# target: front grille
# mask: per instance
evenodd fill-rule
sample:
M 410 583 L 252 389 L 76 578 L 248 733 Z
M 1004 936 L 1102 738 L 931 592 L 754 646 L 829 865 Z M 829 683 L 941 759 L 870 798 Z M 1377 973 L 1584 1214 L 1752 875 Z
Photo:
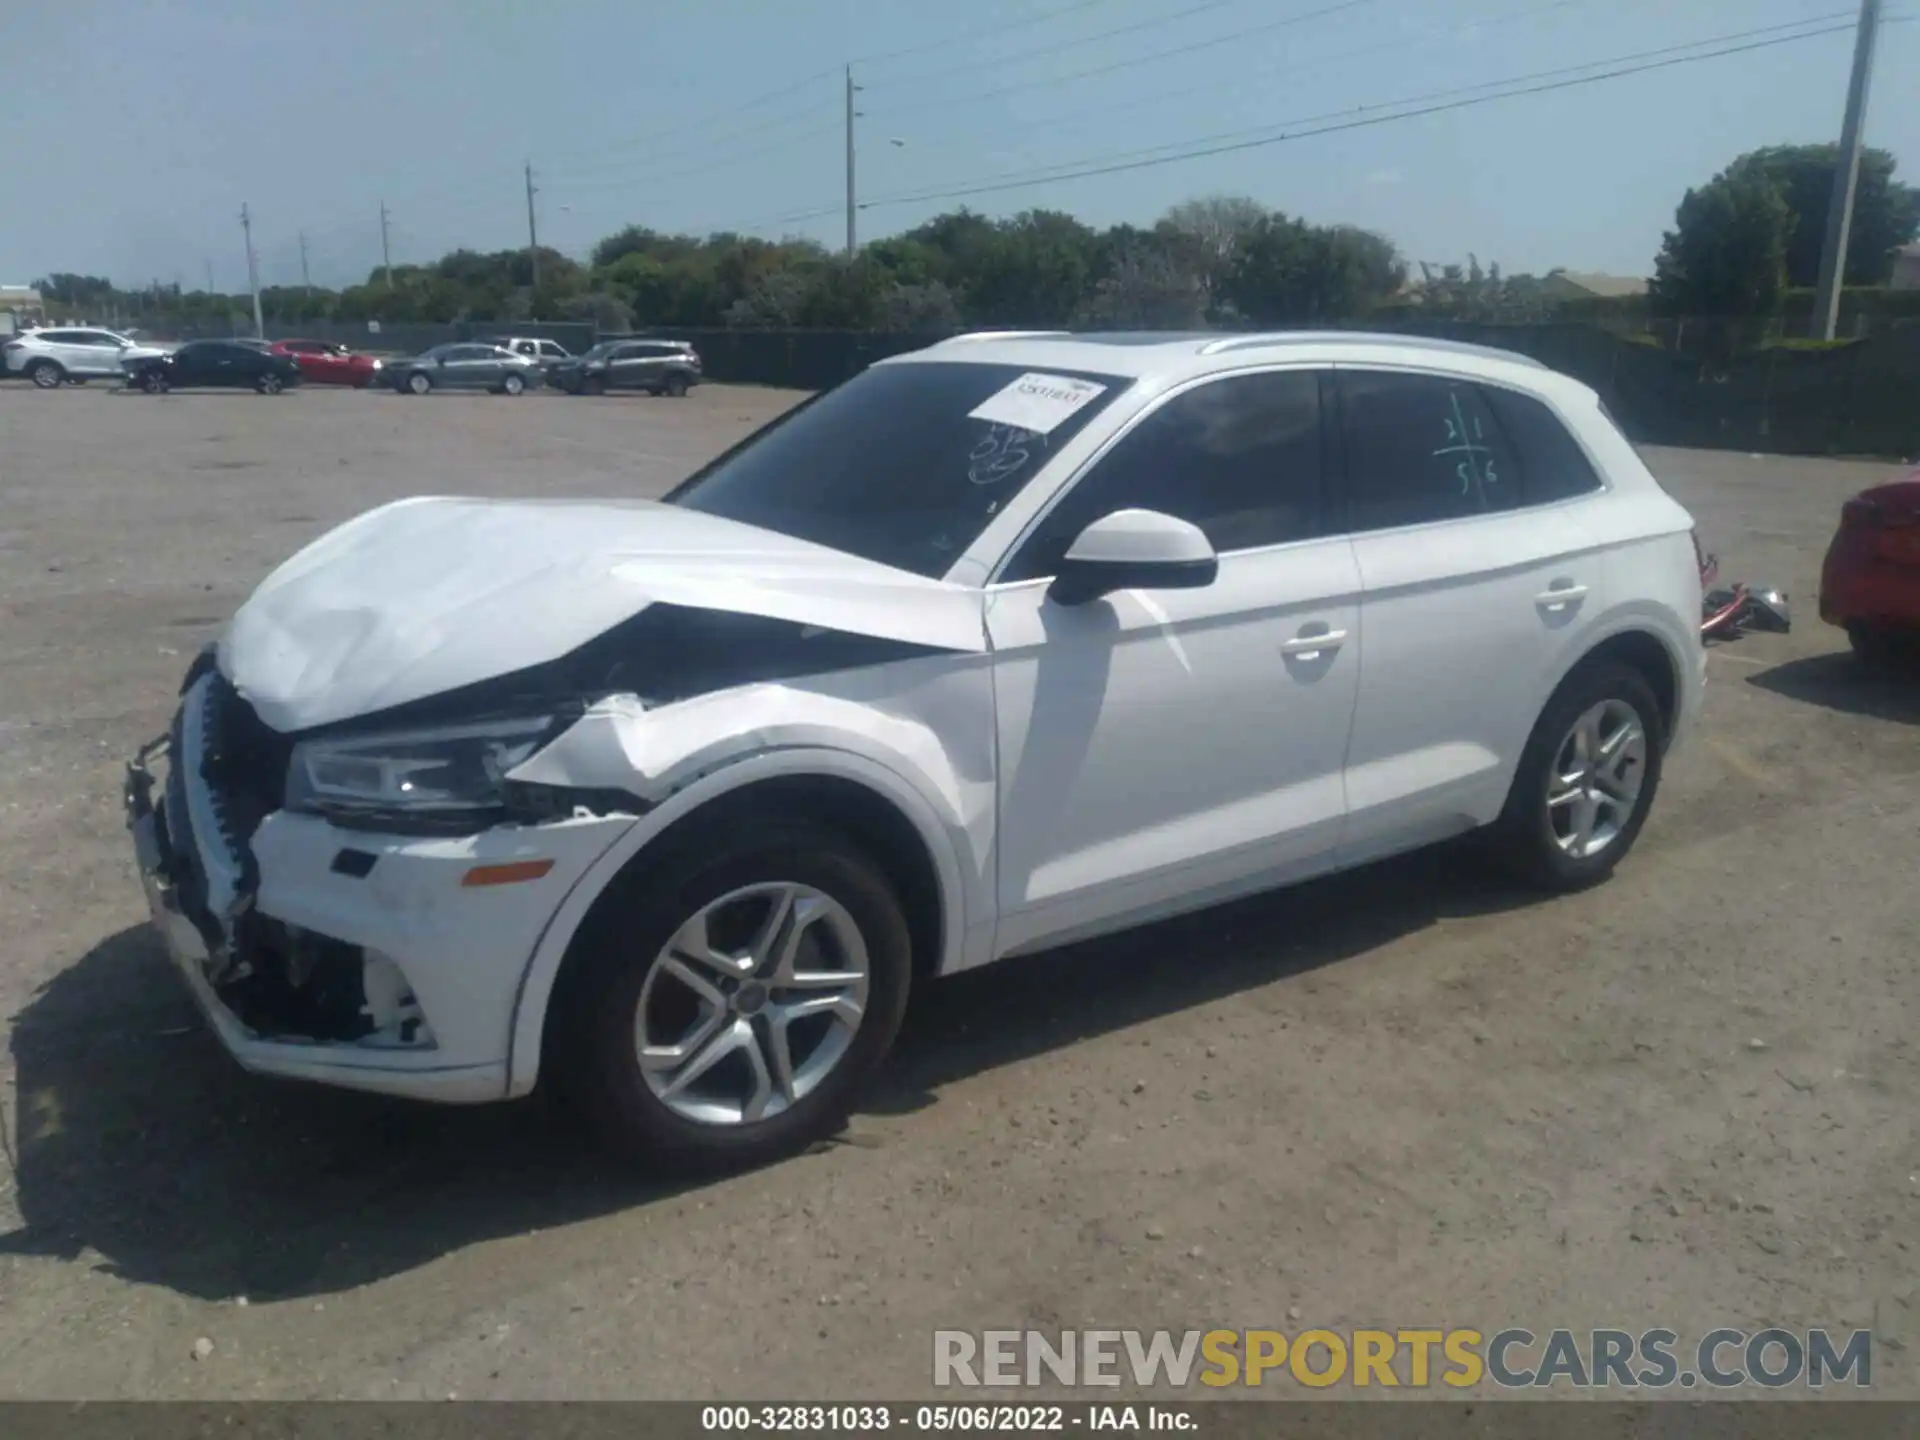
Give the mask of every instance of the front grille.
M 206 745 L 200 768 L 229 848 L 242 863 L 250 882 L 255 879 L 249 842 L 262 820 L 281 807 L 292 743 L 265 724 L 225 678 L 216 672 L 210 677 L 205 718 Z

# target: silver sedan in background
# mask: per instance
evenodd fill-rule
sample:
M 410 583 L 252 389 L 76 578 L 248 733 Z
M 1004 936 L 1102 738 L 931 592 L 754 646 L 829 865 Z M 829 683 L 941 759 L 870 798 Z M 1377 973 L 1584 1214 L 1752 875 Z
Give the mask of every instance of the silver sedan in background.
M 514 395 L 541 383 L 542 371 L 538 361 L 496 345 L 479 342 L 453 342 L 431 348 L 416 357 L 388 365 L 384 373 L 390 384 L 401 391 L 423 396 L 437 389 L 481 389 Z

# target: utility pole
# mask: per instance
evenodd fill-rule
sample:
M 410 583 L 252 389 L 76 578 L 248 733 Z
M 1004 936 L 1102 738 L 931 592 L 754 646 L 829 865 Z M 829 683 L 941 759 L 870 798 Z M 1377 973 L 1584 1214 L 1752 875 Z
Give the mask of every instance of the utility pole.
M 846 254 L 850 260 L 856 252 L 856 208 L 855 131 L 855 96 L 860 88 L 853 83 L 850 63 L 845 70 L 845 154 L 846 176 Z
M 215 287 L 214 283 L 213 264 L 210 258 L 205 258 L 206 293 L 212 296 Z
M 386 288 L 391 292 L 393 285 L 392 268 L 390 254 L 388 220 L 390 216 L 383 199 L 380 204 L 380 223 L 383 259 L 383 271 L 385 278 Z
M 540 284 L 540 273 L 535 214 L 534 197 L 536 193 L 530 161 L 525 165 L 525 179 L 529 229 L 529 254 L 531 263 L 533 289 L 537 291 Z
M 248 277 L 252 298 L 255 338 L 264 338 L 264 331 L 255 254 L 251 239 L 250 213 L 247 205 L 243 203 L 240 216 L 245 240 Z
M 1812 329 L 1813 338 L 1831 341 L 1835 337 L 1862 148 L 1865 108 L 1879 20 L 1880 0 L 1862 0 L 1851 74 L 1819 272 Z
M 308 249 L 305 235 L 303 230 L 298 236 L 304 294 L 310 298 L 311 292 L 311 287 L 308 263 Z

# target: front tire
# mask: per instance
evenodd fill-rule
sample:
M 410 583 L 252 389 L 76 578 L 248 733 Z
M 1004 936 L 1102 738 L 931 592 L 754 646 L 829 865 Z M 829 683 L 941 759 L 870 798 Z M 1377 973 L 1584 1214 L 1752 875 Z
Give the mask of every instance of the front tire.
M 677 1170 L 710 1170 L 757 1165 L 795 1152 L 839 1130 L 865 1081 L 890 1048 L 905 1010 L 911 975 L 911 941 L 900 902 L 877 864 L 850 838 L 808 819 L 775 816 L 748 827 L 714 831 L 641 869 L 632 889 L 610 899 L 581 941 L 578 964 L 556 996 L 549 1041 L 569 1093 L 612 1148 Z
M 1547 891 L 1562 893 L 1585 889 L 1606 879 L 1636 841 L 1659 785 L 1666 739 L 1661 709 L 1649 685 L 1637 671 L 1620 664 L 1598 664 L 1574 672 L 1550 699 L 1524 749 L 1507 803 L 1492 835 L 1497 856 L 1515 875 Z
M 140 388 L 150 395 L 157 395 L 165 393 L 168 387 L 166 377 L 157 370 L 149 370 L 141 376 L 139 382 Z
M 426 396 L 432 388 L 432 380 L 423 373 L 416 372 L 408 377 L 406 383 L 407 390 L 416 396 Z
M 36 388 L 50 390 L 58 388 L 65 378 L 64 370 L 57 362 L 44 359 L 33 361 L 26 369 L 26 374 Z

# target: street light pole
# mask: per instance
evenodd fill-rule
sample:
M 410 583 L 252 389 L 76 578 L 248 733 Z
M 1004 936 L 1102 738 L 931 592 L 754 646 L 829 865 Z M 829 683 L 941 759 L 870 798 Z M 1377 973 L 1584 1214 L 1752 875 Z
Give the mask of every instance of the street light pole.
M 1812 327 L 1813 338 L 1831 341 L 1835 336 L 1845 273 L 1845 260 L 1856 193 L 1863 140 L 1864 115 L 1879 20 L 1880 0 L 1862 0 L 1853 62 L 1820 265 Z

